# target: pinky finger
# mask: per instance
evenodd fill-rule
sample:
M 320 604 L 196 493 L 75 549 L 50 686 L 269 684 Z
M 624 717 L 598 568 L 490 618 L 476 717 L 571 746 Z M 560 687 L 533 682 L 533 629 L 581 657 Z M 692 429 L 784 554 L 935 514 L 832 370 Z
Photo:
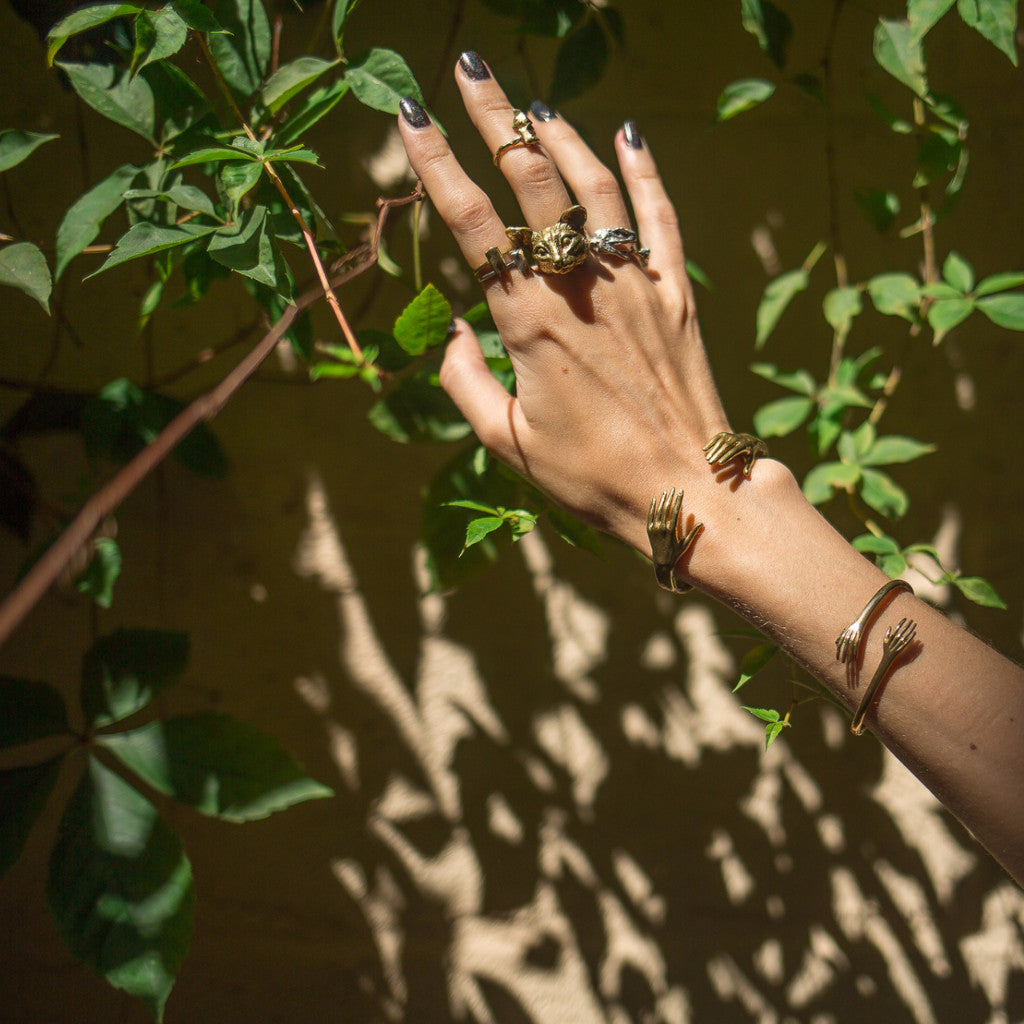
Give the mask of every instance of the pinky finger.
M 652 155 L 646 143 L 633 122 L 627 121 L 616 135 L 615 143 L 621 171 L 633 208 L 642 244 L 651 250 L 649 266 L 663 278 L 673 279 L 681 283 L 685 278 L 685 256 L 676 212 L 666 192 Z

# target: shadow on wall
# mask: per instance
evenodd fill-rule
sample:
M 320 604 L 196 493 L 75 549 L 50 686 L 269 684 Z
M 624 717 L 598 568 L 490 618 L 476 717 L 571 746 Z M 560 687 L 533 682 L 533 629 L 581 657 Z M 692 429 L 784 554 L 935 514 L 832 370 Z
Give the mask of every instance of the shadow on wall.
M 366 601 L 320 480 L 312 479 L 307 494 L 308 525 L 296 555 L 295 568 L 336 602 L 340 665 L 313 670 L 295 683 L 298 693 L 323 722 L 338 772 L 364 814 L 369 839 L 338 850 L 333 875 L 364 916 L 373 950 L 363 949 L 362 991 L 380 1021 L 578 1024 L 709 1021 L 1006 1020 L 1022 1011 L 1024 897 L 908 773 L 871 740 L 854 741 L 834 707 L 802 713 L 798 741 L 764 748 L 764 731 L 729 692 L 735 672 L 708 607 L 651 591 L 630 622 L 647 623 L 643 636 L 563 580 L 543 539 L 534 533 L 517 545 L 536 602 L 509 610 L 501 641 L 488 648 L 467 602 L 424 593 L 419 602 L 421 633 L 415 678 L 404 678 L 388 656 Z M 477 637 L 475 652 L 458 637 Z

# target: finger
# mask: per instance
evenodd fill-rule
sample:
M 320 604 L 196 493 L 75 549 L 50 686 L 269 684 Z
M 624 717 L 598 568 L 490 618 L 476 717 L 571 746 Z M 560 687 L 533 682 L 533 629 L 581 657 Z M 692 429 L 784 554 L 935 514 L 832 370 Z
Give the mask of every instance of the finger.
M 504 249 L 509 244 L 503 225 L 488 197 L 467 175 L 452 152 L 448 143 L 423 109 L 413 98 L 403 98 L 400 103 L 399 130 L 413 169 L 420 179 L 441 217 L 452 232 L 469 264 L 474 267 L 482 263 L 487 249 L 494 246 Z
M 651 249 L 649 268 L 664 278 L 674 279 L 681 283 L 685 280 L 685 256 L 676 213 L 666 192 L 654 161 L 646 142 L 633 121 L 627 121 L 616 135 L 615 141 L 621 171 L 633 208 L 642 245 Z
M 465 321 L 456 318 L 456 330 L 448 344 L 440 372 L 441 386 L 458 407 L 484 446 L 504 462 L 522 473 L 524 468 L 516 432 L 517 407 L 515 400 L 492 375 L 481 350 L 477 337 Z
M 528 226 L 538 229 L 555 222 L 572 203 L 567 190 L 552 159 L 539 145 L 521 145 L 504 151 L 498 161 L 498 166 L 511 186 Z M 467 50 L 459 59 L 455 77 L 469 115 L 493 157 L 499 147 L 517 137 L 513 124 L 513 107 L 486 65 L 477 54 Z
M 543 104 L 533 103 L 531 110 L 538 135 L 580 204 L 588 210 L 588 224 L 592 230 L 602 227 L 628 227 L 630 222 L 627 207 L 617 180 L 611 170 L 602 163 L 570 124 Z

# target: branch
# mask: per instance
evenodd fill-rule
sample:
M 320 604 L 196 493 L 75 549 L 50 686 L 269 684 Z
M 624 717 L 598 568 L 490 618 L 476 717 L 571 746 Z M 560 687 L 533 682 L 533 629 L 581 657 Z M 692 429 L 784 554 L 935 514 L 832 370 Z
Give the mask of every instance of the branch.
M 75 517 L 0 605 L 0 647 L 43 596 L 82 547 L 89 543 L 102 523 L 127 497 L 200 422 L 211 420 L 269 356 L 299 314 L 325 297 L 322 287 L 315 287 L 300 296 L 217 386 L 197 398 L 183 410 L 142 450 L 86 501 Z M 415 191 L 406 197 L 377 200 L 378 216 L 369 241 L 351 250 L 339 271 L 329 282 L 332 291 L 375 265 L 383 228 L 392 208 L 420 201 L 423 194 L 418 182 Z

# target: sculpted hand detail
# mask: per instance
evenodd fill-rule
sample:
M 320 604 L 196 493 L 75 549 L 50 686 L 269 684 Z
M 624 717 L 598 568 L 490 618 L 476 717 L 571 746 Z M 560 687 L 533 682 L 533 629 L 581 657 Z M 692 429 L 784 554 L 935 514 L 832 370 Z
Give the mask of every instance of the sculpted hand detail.
M 702 449 L 706 454 L 706 461 L 713 466 L 722 466 L 742 455 L 744 459 L 743 476 L 749 479 L 755 462 L 761 456 L 768 454 L 768 447 L 764 441 L 753 435 L 745 433 L 719 432 Z
M 673 488 L 652 499 L 647 521 L 647 531 L 651 546 L 656 578 L 660 586 L 674 593 L 685 593 L 693 589 L 691 585 L 678 577 L 674 570 L 679 559 L 689 548 L 704 529 L 704 523 L 697 523 L 685 536 L 681 536 L 681 509 L 684 491 Z

